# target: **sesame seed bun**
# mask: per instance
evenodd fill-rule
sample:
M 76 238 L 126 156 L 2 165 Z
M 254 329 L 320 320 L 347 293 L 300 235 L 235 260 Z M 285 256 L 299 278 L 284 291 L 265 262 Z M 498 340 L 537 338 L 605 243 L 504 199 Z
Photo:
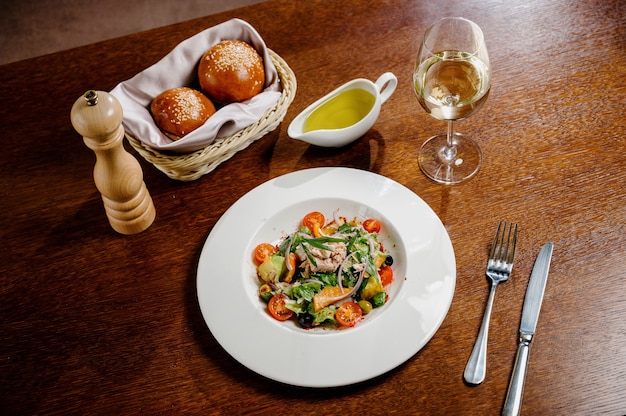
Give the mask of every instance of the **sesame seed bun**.
M 226 40 L 215 45 L 204 54 L 198 66 L 198 77 L 201 88 L 209 97 L 222 104 L 245 101 L 255 96 L 263 90 L 265 81 L 265 75 L 263 61 L 257 51 L 245 42 L 236 40 Z
M 173 140 L 177 140 L 190 133 L 205 123 L 208 118 L 216 112 L 215 107 L 209 98 L 200 92 L 194 89 L 186 87 L 180 87 L 167 90 L 163 92 L 153 99 L 151 103 L 150 109 L 156 124 L 164 133 Z

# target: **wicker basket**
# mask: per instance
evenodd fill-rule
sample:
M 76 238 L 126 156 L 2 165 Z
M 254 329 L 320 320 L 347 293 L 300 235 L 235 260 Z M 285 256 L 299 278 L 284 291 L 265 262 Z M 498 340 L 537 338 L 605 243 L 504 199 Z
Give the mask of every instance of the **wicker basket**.
M 280 78 L 282 86 L 282 94 L 275 106 L 267 110 L 259 121 L 237 132 L 202 149 L 189 153 L 183 154 L 163 153 L 145 144 L 128 133 L 125 133 L 126 138 L 136 151 L 145 159 L 172 179 L 183 181 L 193 181 L 214 170 L 217 166 L 265 135 L 277 128 L 282 121 L 288 108 L 295 96 L 297 84 L 293 71 L 281 57 L 270 49 L 267 49 Z

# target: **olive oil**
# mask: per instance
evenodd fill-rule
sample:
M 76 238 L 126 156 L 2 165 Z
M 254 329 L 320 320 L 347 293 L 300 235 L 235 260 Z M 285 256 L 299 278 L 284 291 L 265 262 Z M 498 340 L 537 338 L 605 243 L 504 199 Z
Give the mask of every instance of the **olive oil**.
M 327 101 L 313 111 L 306 119 L 303 128 L 304 133 L 316 130 L 328 130 L 345 128 L 354 125 L 365 117 L 370 111 L 375 103 L 375 96 L 366 90 L 356 88 L 344 91 Z

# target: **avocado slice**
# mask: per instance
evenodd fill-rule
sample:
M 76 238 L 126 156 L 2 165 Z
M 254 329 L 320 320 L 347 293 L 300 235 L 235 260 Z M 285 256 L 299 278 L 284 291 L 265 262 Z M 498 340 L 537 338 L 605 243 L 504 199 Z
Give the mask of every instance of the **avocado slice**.
M 257 271 L 260 279 L 264 282 L 278 282 L 286 273 L 285 257 L 278 254 L 274 254 L 265 259 L 265 260 L 262 264 L 258 266 Z

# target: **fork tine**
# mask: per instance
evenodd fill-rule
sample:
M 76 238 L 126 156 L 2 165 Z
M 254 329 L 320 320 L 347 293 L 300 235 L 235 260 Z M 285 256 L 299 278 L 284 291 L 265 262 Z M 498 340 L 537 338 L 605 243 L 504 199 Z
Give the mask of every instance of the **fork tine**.
M 494 237 L 489 255 L 489 259 L 494 260 L 495 260 L 499 257 L 499 253 L 501 246 L 499 242 L 501 235 L 501 229 L 503 224 L 505 224 L 504 221 L 501 221 L 498 226 L 496 233 Z M 496 251 L 498 251 L 498 255 L 496 255 Z
M 501 222 L 504 224 L 500 245 L 500 250 L 498 258 L 499 262 L 506 262 L 508 257 L 508 253 L 511 235 L 511 226 L 505 222 Z M 504 240 L 506 235 L 506 241 Z
M 507 243 L 507 251 L 506 262 L 510 264 L 513 264 L 516 249 L 517 233 L 517 224 L 511 224 L 509 228 L 509 243 Z M 511 230 L 513 229 L 512 244 L 511 241 Z M 510 254 L 509 251 L 509 246 L 510 248 Z

